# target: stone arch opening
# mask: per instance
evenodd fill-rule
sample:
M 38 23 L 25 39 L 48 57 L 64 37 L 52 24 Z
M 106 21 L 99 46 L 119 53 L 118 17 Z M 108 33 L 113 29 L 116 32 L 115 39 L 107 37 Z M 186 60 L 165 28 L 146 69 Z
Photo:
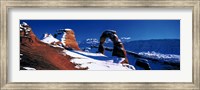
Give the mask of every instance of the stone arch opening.
M 119 38 L 118 37 L 116 33 L 116 31 L 112 30 L 106 30 L 108 31 L 104 31 L 101 36 L 100 39 L 100 43 L 98 48 L 98 52 L 102 53 L 103 55 L 105 50 L 105 49 L 103 45 L 104 44 L 106 39 L 108 38 L 112 40 L 111 41 L 113 42 L 113 47 L 112 56 L 116 56 L 119 57 L 124 58 L 126 59 L 121 62 L 122 63 L 128 63 L 128 61 L 126 51 L 123 44 Z

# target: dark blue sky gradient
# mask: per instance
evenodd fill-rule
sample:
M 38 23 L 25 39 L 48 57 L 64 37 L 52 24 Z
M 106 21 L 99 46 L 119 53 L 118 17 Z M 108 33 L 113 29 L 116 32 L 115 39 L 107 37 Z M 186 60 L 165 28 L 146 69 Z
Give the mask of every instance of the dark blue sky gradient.
M 180 20 L 20 20 L 20 23 L 25 22 L 29 24 L 34 32 L 38 38 L 41 38 L 44 33 L 49 33 L 54 34 L 56 31 L 57 30 L 61 29 L 70 28 L 74 30 L 77 41 L 82 41 L 88 38 L 95 38 L 99 39 L 103 31 L 108 30 L 113 30 L 117 31 L 117 35 L 120 37 L 131 37 L 131 40 L 139 40 L 158 39 L 180 39 Z

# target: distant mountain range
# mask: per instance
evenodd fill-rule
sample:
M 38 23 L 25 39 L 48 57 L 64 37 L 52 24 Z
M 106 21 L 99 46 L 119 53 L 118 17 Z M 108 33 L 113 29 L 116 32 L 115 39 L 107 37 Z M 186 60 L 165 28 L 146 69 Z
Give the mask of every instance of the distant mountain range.
M 173 54 L 180 55 L 180 39 L 160 39 L 144 40 L 131 41 L 123 40 L 122 38 L 122 41 L 126 50 L 128 50 L 136 52 L 146 52 L 151 51 L 149 52 L 153 51 L 158 53 L 167 54 Z M 95 39 L 87 39 L 84 41 L 83 41 L 79 44 L 80 48 L 89 47 L 92 45 L 94 45 L 98 46 L 99 42 L 98 40 L 94 38 Z M 113 47 L 112 42 L 112 41 L 107 40 L 107 41 L 104 45 L 108 47 Z
M 140 58 L 134 57 L 134 55 L 128 53 L 127 55 L 130 64 L 135 66 L 135 68 L 139 70 L 143 70 L 145 65 L 150 66 L 151 69 L 156 70 L 168 69 L 171 70 L 171 69 L 175 70 L 179 70 L 180 68 L 180 40 L 178 39 L 153 39 L 151 40 L 142 40 L 132 41 L 126 42 L 128 41 L 123 41 L 124 46 L 127 52 L 132 52 L 138 54 L 138 55 L 143 57 L 144 58 Z M 90 47 L 93 46 L 98 47 L 99 43 L 98 41 L 97 43 L 97 39 L 95 39 L 93 40 L 89 39 L 79 43 L 80 48 L 84 51 L 90 52 L 94 53 L 97 52 L 98 48 Z M 113 48 L 113 46 L 112 41 L 108 42 L 107 42 L 103 45 L 107 48 Z M 112 55 L 112 51 L 109 50 L 105 52 L 105 55 L 111 57 Z M 96 42 L 91 42 L 94 41 Z M 88 42 L 89 40 L 89 44 Z M 147 65 L 148 64 L 150 65 Z
M 180 39 L 155 39 L 151 40 L 141 40 L 128 42 L 124 43 L 125 49 L 130 50 L 136 52 L 142 52 L 153 51 L 158 53 L 167 54 L 175 54 L 180 55 Z

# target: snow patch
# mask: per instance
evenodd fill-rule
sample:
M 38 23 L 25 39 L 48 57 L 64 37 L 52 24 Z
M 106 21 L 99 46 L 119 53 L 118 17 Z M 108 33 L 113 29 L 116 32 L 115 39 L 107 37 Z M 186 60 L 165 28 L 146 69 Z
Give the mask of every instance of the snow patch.
M 20 53 L 20 60 L 22 60 L 21 56 L 22 58 L 23 56 L 23 54 Z
M 20 24 L 19 28 L 20 26 L 20 31 L 24 31 L 21 29 L 23 28 L 21 24 Z
M 139 55 L 141 55 L 145 57 L 152 58 L 159 60 L 165 61 L 168 62 L 180 63 L 180 55 L 168 54 L 164 54 L 153 52 L 155 51 L 149 52 L 150 51 L 146 52 L 140 52 Z
M 86 43 L 89 44 L 96 44 L 100 42 L 95 38 L 88 38 L 87 40 L 86 38 Z
M 68 28 L 66 28 L 65 31 L 72 31 L 72 29 Z
M 131 37 L 122 37 L 120 38 L 122 42 L 129 42 L 131 39 Z
M 24 69 L 29 70 L 37 70 L 35 68 L 27 67 L 23 67 Z
M 121 39 L 123 39 L 128 40 L 132 38 L 130 37 L 121 37 Z
M 23 31 L 23 29 L 27 31 L 30 31 L 30 28 L 28 28 L 28 24 L 25 22 L 24 22 L 21 24 L 20 24 L 19 28 L 20 26 L 20 31 Z
M 122 58 L 115 56 L 112 57 L 114 61 L 114 63 L 120 63 L 126 59 L 124 58 Z
M 77 51 L 73 50 L 75 51 L 64 50 L 63 52 L 68 55 L 74 58 L 70 61 L 76 65 L 76 68 L 87 68 L 87 70 L 135 70 L 134 66 L 127 64 L 114 63 L 114 60 L 113 59 L 106 56 L 100 53 L 91 53 L 87 52 Z
M 65 46 L 66 44 L 65 45 L 66 39 L 66 33 L 65 31 L 61 39 L 62 44 Z
M 45 34 L 44 39 L 40 40 L 43 42 L 49 44 L 55 42 L 59 42 L 59 40 L 55 38 L 50 34 L 51 35 Z
M 45 33 L 43 38 L 45 38 L 49 36 L 49 34 L 47 33 Z
M 28 26 L 28 25 L 25 21 L 24 23 L 23 21 L 22 26 Z

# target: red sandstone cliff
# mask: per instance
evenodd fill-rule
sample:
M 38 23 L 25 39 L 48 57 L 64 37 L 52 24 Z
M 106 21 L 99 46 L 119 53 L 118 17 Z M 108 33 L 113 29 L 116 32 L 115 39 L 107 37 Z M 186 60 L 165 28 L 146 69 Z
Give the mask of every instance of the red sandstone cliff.
M 74 31 L 71 29 L 65 29 L 64 32 L 63 36 L 61 40 L 61 41 L 63 44 L 65 46 L 69 48 L 71 48 L 75 50 L 80 50 L 80 49 L 76 40 Z
M 22 67 L 30 67 L 34 68 L 38 70 L 74 70 L 76 69 L 73 63 L 70 62 L 71 57 L 69 56 L 64 56 L 62 53 L 62 49 L 60 48 L 51 47 L 51 46 L 47 44 L 40 41 L 35 35 L 32 31 L 30 27 L 27 25 L 23 26 L 20 26 L 20 54 L 22 55 L 21 57 L 20 64 L 20 68 L 21 70 L 25 68 Z M 25 34 L 24 29 L 30 29 L 30 32 L 29 30 L 28 35 Z M 76 45 L 76 49 L 78 49 L 77 47 Z M 69 44 L 67 43 L 66 43 L 67 45 Z

